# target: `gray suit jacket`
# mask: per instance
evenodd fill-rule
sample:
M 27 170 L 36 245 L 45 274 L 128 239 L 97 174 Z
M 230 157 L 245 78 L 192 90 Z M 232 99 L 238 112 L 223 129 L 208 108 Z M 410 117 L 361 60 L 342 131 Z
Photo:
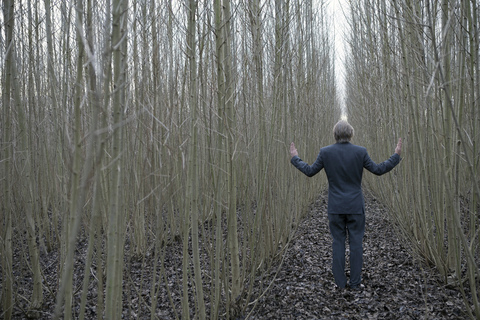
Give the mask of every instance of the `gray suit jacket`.
M 363 168 L 377 175 L 381 175 L 390 171 L 400 162 L 400 156 L 395 153 L 387 160 L 379 164 L 371 160 L 367 152 L 366 148 L 352 144 L 348 143 L 338 143 L 322 148 L 321 149 L 316 160 L 311 166 L 301 160 L 297 155 L 290 160 L 293 165 L 307 176 L 312 177 L 324 168 L 327 176 L 329 186 L 328 199 L 328 213 L 335 214 L 364 214 L 364 200 L 361 185 L 363 172 Z

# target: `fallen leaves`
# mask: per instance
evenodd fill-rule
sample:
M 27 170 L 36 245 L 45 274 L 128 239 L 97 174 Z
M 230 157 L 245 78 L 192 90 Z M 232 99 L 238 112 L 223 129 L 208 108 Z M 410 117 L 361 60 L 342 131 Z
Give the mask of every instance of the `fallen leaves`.
M 427 270 L 414 260 L 404 245 L 404 240 L 400 238 L 388 219 L 388 213 L 376 200 L 366 197 L 367 224 L 364 242 L 363 290 L 359 292 L 340 290 L 335 286 L 331 269 L 331 241 L 328 226 L 325 201 L 316 201 L 308 217 L 301 223 L 291 244 L 277 280 L 252 314 L 251 319 L 466 319 L 465 307 L 461 294 L 457 291 L 444 287 L 437 277 L 435 270 Z M 347 275 L 348 273 L 348 256 L 347 258 Z M 327 196 L 322 194 L 321 199 Z
M 252 296 L 244 303 L 249 305 L 239 319 L 360 319 L 466 319 L 465 306 L 461 293 L 450 285 L 444 285 L 439 281 L 437 272 L 421 265 L 412 258 L 405 246 L 405 241 L 398 236 L 388 219 L 388 212 L 376 201 L 366 197 L 367 226 L 364 241 L 363 291 L 358 292 L 336 289 L 331 271 L 331 242 L 326 211 L 326 193 L 312 205 L 310 214 L 301 222 L 285 254 L 283 264 L 275 265 L 258 279 L 254 280 Z M 154 271 L 153 253 L 140 260 L 129 259 L 125 267 L 123 313 L 124 318 L 151 319 L 153 300 L 155 307 L 154 313 L 157 319 L 174 319 L 182 317 L 182 241 L 172 241 L 164 250 L 162 254 L 164 272 Z M 14 317 L 20 319 L 30 316 L 40 319 L 50 319 L 55 305 L 55 287 L 58 283 L 58 252 L 54 251 L 42 257 L 45 287 L 49 289 L 45 297 L 43 309 L 35 314 L 28 313 L 28 299 L 32 286 L 32 279 L 21 275 L 29 275 L 28 266 L 20 264 L 22 251 L 18 251 L 14 272 L 16 276 L 17 294 Z M 91 269 L 91 281 L 87 297 L 86 318 L 95 318 L 98 307 L 97 279 L 99 275 L 94 264 Z M 74 277 L 75 288 L 81 288 L 84 270 L 86 242 L 80 242 L 75 266 Z M 75 312 L 78 312 L 80 289 L 74 297 Z M 192 319 L 194 315 L 195 302 L 189 296 Z M 214 288 L 206 281 L 205 292 L 211 293 Z M 212 294 L 205 294 L 206 303 L 209 307 Z M 208 272 L 209 260 L 205 259 L 204 267 Z M 194 285 L 189 280 L 188 287 L 193 293 Z M 218 318 L 225 319 L 227 314 L 224 310 Z

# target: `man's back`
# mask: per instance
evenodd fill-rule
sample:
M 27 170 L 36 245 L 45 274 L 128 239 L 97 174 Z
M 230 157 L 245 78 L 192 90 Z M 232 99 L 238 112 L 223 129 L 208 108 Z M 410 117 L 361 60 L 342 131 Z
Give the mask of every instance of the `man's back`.
M 365 158 L 369 158 L 366 149 L 347 142 L 348 143 L 338 143 L 322 148 L 320 152 L 320 156 L 326 173 L 329 184 L 329 201 L 328 212 L 342 214 L 342 213 L 359 214 L 363 213 L 363 197 L 361 187 Z
M 336 143 L 321 149 L 315 162 L 310 166 L 304 162 L 297 156 L 293 157 L 291 161 L 294 166 L 305 174 L 310 177 L 314 175 L 324 168 L 329 182 L 328 213 L 339 214 L 364 214 L 364 203 L 361 185 L 364 168 L 377 175 L 381 175 L 393 169 L 399 162 L 400 156 L 396 153 L 387 160 L 379 164 L 377 164 L 371 160 L 367 152 L 366 148 L 346 142 L 344 143 Z

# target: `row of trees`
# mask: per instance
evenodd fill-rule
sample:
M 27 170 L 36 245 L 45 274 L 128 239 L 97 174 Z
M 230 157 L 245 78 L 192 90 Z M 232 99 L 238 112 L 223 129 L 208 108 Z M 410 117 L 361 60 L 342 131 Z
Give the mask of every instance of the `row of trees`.
M 260 278 L 281 255 L 303 211 L 321 189 L 316 180 L 295 182 L 287 151 L 289 142 L 295 139 L 303 151 L 331 142 L 331 126 L 338 117 L 334 75 L 332 42 L 322 0 L 314 6 L 311 1 L 147 0 L 23 1 L 5 0 L 2 13 L 3 33 L 0 42 L 2 57 L 0 231 L 1 281 L 1 313 L 7 320 L 21 308 L 34 314 L 54 300 L 54 318 L 84 318 L 92 309 L 98 318 L 119 319 L 125 310 L 158 318 L 157 305 L 169 300 L 171 311 L 166 317 L 199 318 L 233 317 L 248 306 L 253 286 L 265 285 Z M 129 270 L 140 260 L 142 281 L 133 281 Z M 123 302 L 138 300 L 138 311 Z M 181 259 L 171 258 L 177 247 Z M 171 294 L 180 287 L 183 297 Z M 52 268 L 59 277 L 51 280 Z
M 423 261 L 435 267 L 443 277 L 444 283 L 458 285 L 465 298 L 469 315 L 477 320 L 480 316 L 480 305 L 478 292 L 480 241 L 479 235 L 480 165 L 479 141 L 480 129 L 479 5 L 478 1 L 436 0 L 406 1 L 386 1 L 366 0 L 352 3 L 349 9 L 351 33 L 349 37 L 349 52 L 347 62 L 347 101 L 351 122 L 358 128 L 357 140 L 376 154 L 391 153 L 397 136 L 405 140 L 402 167 L 397 173 L 368 183 L 390 207 L 398 223 L 413 249 Z

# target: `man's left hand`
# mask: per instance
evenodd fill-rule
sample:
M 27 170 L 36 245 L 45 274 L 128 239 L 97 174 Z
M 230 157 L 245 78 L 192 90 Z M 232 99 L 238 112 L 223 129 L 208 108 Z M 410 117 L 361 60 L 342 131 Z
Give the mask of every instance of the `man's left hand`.
M 395 149 L 395 153 L 398 153 L 396 154 L 401 155 L 402 144 L 402 140 L 403 139 L 399 138 L 397 145 Z

